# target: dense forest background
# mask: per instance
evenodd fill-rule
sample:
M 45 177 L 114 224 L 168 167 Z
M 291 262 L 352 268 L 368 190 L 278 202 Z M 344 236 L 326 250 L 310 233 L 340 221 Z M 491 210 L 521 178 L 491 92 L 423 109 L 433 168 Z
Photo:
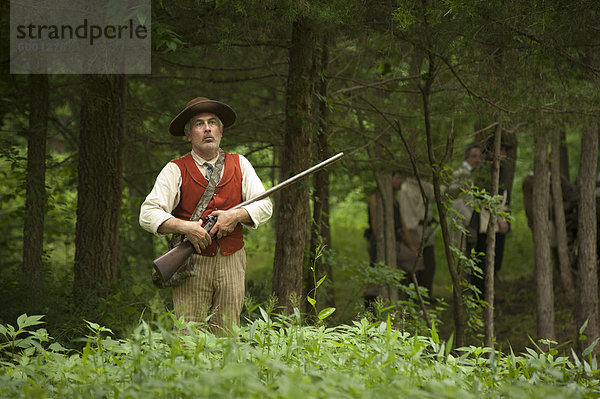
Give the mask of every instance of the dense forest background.
M 588 343 L 599 336 L 596 185 L 598 173 L 598 118 L 600 114 L 600 14 L 595 1 L 378 1 L 219 1 L 187 0 L 152 3 L 152 75 L 10 75 L 7 42 L 3 39 L 0 164 L 0 285 L 3 295 L 0 323 L 12 322 L 20 313 L 45 314 L 51 336 L 67 343 L 84 333 L 83 319 L 99 322 L 124 335 L 142 318 L 164 318 L 170 303 L 170 291 L 155 289 L 150 280 L 151 260 L 166 251 L 166 241 L 142 231 L 137 222 L 139 207 L 164 163 L 189 151 L 189 143 L 166 132 L 170 120 L 194 97 L 203 96 L 226 102 L 236 110 L 239 121 L 224 133 L 222 148 L 246 155 L 268 187 L 338 152 L 347 154 L 339 163 L 275 197 L 275 216 L 268 225 L 248 233 L 247 309 L 277 304 L 290 313 L 295 305 L 310 314 L 305 298 L 314 281 L 327 274 L 317 299 L 319 309 L 332 305 L 337 310 L 326 322 L 345 323 L 364 312 L 362 297 L 369 262 L 363 232 L 367 225 L 366 200 L 373 192 L 390 199 L 392 171 L 419 176 L 439 188 L 462 161 L 462 148 L 474 140 L 486 145 L 500 139 L 511 142 L 512 228 L 507 240 L 504 264 L 497 283 L 496 333 L 490 332 L 486 307 L 467 298 L 461 260 L 451 254 L 442 226 L 436 230 L 436 277 L 429 312 L 447 336 L 455 333 L 459 344 L 508 339 L 518 348 L 528 345 L 528 337 L 571 340 L 587 319 Z M 532 236 L 525 214 L 521 186 L 526 175 L 547 176 L 554 168 L 579 191 L 576 241 L 564 239 L 568 269 L 553 268 L 546 229 Z M 426 325 L 416 299 L 411 297 L 392 307 L 398 325 L 407 329 Z M 536 179 L 534 193 L 541 220 L 553 203 L 548 179 Z M 435 216 L 442 223 L 446 210 L 440 193 Z M 2 3 L 3 34 L 9 25 L 8 4 Z M 383 254 L 382 262 L 394 265 L 393 254 Z

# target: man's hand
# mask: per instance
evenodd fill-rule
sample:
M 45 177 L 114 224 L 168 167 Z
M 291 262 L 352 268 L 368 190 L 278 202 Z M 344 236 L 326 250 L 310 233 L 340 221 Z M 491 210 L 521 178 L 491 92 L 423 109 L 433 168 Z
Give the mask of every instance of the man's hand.
M 200 254 L 202 250 L 209 246 L 212 242 L 210 234 L 202 227 L 203 222 L 200 220 L 198 221 L 188 221 L 186 224 L 184 233 L 187 239 L 191 242 L 195 249 L 196 253 Z
M 497 217 L 497 222 L 498 228 L 497 233 L 501 234 L 505 234 L 508 233 L 509 229 L 509 223 L 505 220 L 500 217 Z
M 226 236 L 234 230 L 239 223 L 250 223 L 251 219 L 247 211 L 243 208 L 222 211 L 218 210 L 211 213 L 210 216 L 216 216 L 218 219 L 210 232 L 210 236 L 218 238 L 221 238 Z
M 414 254 L 417 255 L 418 255 L 418 254 L 420 247 L 419 245 L 411 244 L 410 243 L 409 247 Z
M 210 245 L 212 241 L 208 232 L 206 232 L 202 226 L 203 222 L 201 221 L 190 221 L 182 220 L 174 217 L 167 220 L 160 225 L 157 231 L 162 234 L 168 234 L 172 233 L 179 234 L 184 234 L 193 246 L 194 246 L 196 253 L 201 253 L 201 251 Z

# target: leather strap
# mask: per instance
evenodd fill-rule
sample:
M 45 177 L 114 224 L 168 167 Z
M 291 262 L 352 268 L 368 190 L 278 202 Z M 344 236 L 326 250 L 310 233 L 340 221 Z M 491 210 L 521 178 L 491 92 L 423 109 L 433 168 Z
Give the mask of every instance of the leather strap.
M 217 185 L 220 180 L 221 172 L 223 168 L 224 164 L 225 153 L 221 148 L 219 151 L 219 155 L 215 164 L 215 169 L 212 173 L 207 187 L 197 205 L 190 219 L 192 221 L 198 221 L 206 209 L 213 195 Z

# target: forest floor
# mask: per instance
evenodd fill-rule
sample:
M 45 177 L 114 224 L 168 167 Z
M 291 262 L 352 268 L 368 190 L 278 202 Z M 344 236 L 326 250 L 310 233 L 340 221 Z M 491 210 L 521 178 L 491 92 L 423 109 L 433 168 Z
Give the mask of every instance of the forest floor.
M 534 274 L 520 279 L 509 281 L 500 280 L 496 285 L 496 296 L 498 300 L 495 316 L 495 332 L 499 346 L 507 347 L 508 341 L 515 351 L 522 352 L 526 346 L 532 347 L 533 345 L 529 337 L 533 338 L 537 337 L 537 317 L 536 284 Z M 555 277 L 554 284 L 555 340 L 560 344 L 564 344 L 570 341 L 569 347 L 575 345 L 579 328 L 576 321 L 576 298 L 568 297 L 560 284 L 560 280 Z
M 542 347 L 537 341 L 537 317 L 536 284 L 534 274 L 513 280 L 500 278 L 496 283 L 495 295 L 496 299 L 494 328 L 496 337 L 496 348 L 506 352 L 512 348 L 515 353 L 522 353 L 526 347 L 534 348 L 532 340 Z M 576 325 L 576 298 L 569 298 L 555 278 L 554 301 L 556 342 L 560 345 L 565 344 L 569 347 L 575 348 L 579 326 Z M 444 325 L 440 329 L 444 336 L 454 329 L 453 315 L 451 311 L 446 311 L 442 317 Z M 452 296 L 443 295 L 451 307 Z M 470 338 L 468 342 L 474 342 Z

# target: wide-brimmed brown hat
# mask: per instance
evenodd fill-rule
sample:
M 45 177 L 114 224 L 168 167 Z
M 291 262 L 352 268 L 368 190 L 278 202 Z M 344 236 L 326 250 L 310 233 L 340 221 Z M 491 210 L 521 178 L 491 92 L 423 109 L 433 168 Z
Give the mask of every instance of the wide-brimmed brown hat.
M 218 116 L 222 122 L 224 127 L 228 127 L 234 124 L 236 117 L 234 110 L 229 106 L 221 102 L 202 97 L 197 97 L 188 102 L 184 110 L 179 113 L 171 122 L 169 126 L 169 131 L 171 135 L 177 136 L 181 136 L 185 135 L 184 130 L 185 124 L 195 115 L 202 113 L 212 113 Z

